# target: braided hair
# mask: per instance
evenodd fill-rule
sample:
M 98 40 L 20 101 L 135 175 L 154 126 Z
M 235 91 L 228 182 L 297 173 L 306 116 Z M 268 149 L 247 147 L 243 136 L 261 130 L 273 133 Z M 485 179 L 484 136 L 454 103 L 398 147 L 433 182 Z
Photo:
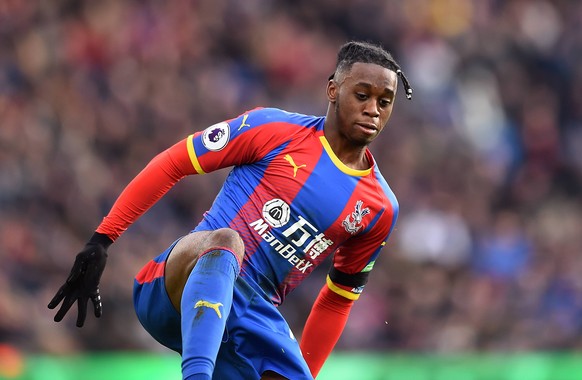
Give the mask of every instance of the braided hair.
M 408 99 L 411 99 L 413 90 L 400 67 L 390 53 L 385 50 L 380 46 L 365 42 L 351 41 L 341 46 L 337 56 L 336 70 L 329 78 L 331 81 L 339 72 L 348 72 L 355 62 L 376 64 L 395 72 L 401 79 L 405 90 L 405 94 Z

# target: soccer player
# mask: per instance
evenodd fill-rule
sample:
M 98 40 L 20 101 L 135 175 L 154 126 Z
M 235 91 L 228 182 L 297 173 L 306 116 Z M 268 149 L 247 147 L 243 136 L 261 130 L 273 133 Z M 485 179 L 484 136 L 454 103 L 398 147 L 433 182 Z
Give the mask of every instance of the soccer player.
M 327 83 L 328 110 L 325 117 L 309 116 L 271 108 L 258 108 L 189 136 L 158 155 L 128 184 L 74 262 L 70 275 L 47 306 L 52 309 L 63 302 L 54 319 L 60 321 L 76 301 L 78 305 L 77 327 L 83 325 L 89 298 L 98 318 L 102 311 L 98 284 L 106 263 L 108 247 L 134 222 L 183 177 L 234 166 L 209 211 L 193 231 L 177 240 L 138 273 L 134 282 L 134 305 L 140 323 L 160 343 L 182 355 L 182 379 L 311 379 L 317 375 L 340 336 L 353 303 L 359 297 L 382 247 L 393 229 L 398 213 L 398 203 L 367 147 L 385 127 L 392 113 L 399 77 L 403 82 L 407 98 L 411 97 L 412 90 L 398 65 L 390 54 L 377 45 L 350 41 L 339 49 L 335 71 Z M 331 253 L 334 261 L 309 316 L 299 345 L 277 307 L 294 288 Z

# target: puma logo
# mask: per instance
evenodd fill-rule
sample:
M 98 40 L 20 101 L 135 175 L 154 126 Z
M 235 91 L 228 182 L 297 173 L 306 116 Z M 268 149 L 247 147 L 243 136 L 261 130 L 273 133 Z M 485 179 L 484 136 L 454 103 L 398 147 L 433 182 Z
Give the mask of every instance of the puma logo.
M 284 156 L 284 159 L 288 161 L 292 166 L 294 170 L 294 174 L 293 177 L 297 177 L 296 176 L 298 169 L 306 167 L 306 164 L 299 165 L 296 165 L 292 157 L 288 154 Z
M 247 123 L 246 122 L 247 119 L 249 115 L 247 114 L 246 113 L 243 117 L 242 121 L 237 131 L 239 131 L 244 127 L 250 127 L 251 125 Z
M 200 300 L 195 304 L 194 308 L 205 307 L 212 309 L 216 312 L 220 320 L 222 318 L 221 311 L 220 313 L 219 307 L 224 305 L 221 303 L 212 303 L 204 300 Z

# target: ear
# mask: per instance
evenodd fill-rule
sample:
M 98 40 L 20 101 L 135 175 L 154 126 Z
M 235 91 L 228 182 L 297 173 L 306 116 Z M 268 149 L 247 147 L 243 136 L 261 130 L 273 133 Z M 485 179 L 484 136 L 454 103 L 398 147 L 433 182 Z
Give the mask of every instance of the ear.
M 327 84 L 326 92 L 328 99 L 330 103 L 334 103 L 336 102 L 339 89 L 337 83 L 333 80 L 329 80 Z

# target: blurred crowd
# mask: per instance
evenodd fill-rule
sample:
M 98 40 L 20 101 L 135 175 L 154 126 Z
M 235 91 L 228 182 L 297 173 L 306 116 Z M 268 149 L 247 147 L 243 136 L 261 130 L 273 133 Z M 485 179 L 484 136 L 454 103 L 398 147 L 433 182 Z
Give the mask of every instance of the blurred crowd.
M 99 321 L 90 315 L 82 330 L 74 326 L 76 310 L 56 325 L 47 304 L 66 277 L 75 256 L 126 184 L 154 155 L 189 134 L 258 106 L 271 106 L 308 114 L 324 115 L 327 105 L 324 89 L 340 44 L 352 39 L 378 42 L 394 54 L 415 89 L 412 102 L 400 93 L 389 125 L 371 147 L 380 167 L 399 200 L 401 211 L 395 231 L 377 262 L 364 293 L 356 303 L 337 349 L 431 352 L 582 350 L 582 32 L 582 2 L 571 0 L 293 0 L 200 0 L 8 1 L 0 1 L 0 341 L 28 352 L 68 353 L 102 350 L 165 350 L 143 331 L 133 312 L 131 296 L 133 277 L 143 264 L 196 225 L 212 201 L 228 171 L 184 179 L 112 246 L 101 287 L 105 313 Z M 324 264 L 280 307 L 298 337 L 328 268 Z

